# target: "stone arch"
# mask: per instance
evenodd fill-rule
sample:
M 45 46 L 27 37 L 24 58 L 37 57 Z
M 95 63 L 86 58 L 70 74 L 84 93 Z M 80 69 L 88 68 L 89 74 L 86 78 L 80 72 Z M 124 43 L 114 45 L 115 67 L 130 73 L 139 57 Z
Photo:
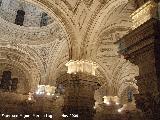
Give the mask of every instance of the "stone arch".
M 3 45 L 5 46 L 12 47 L 12 48 L 20 50 L 26 54 L 29 54 L 35 61 L 39 67 L 39 70 L 41 74 L 40 84 L 45 84 L 46 82 L 45 80 L 47 79 L 45 74 L 45 69 L 42 62 L 43 60 L 41 59 L 43 59 L 39 54 L 38 52 L 39 48 L 48 46 L 53 50 L 49 51 L 51 52 L 50 58 L 50 63 L 51 63 L 54 57 L 57 56 L 58 56 L 59 52 L 55 52 L 55 51 L 59 51 L 64 46 L 62 45 L 67 44 L 67 56 L 70 56 L 70 46 L 68 42 L 68 38 L 66 32 L 62 30 L 58 24 L 58 23 L 54 23 L 48 26 L 46 26 L 42 28 L 39 30 L 39 28 L 31 28 L 21 26 L 23 27 L 21 27 L 14 24 L 8 22 L 0 18 L 1 23 L 2 27 L 0 30 L 0 34 L 2 34 L 2 43 L 3 41 L 7 42 Z M 51 34 L 51 30 L 54 34 L 50 36 L 46 34 Z M 63 36 L 63 38 L 62 39 L 58 39 L 59 36 Z M 50 32 L 48 33 L 43 35 L 44 32 Z M 40 35 L 39 37 L 39 33 L 42 33 L 42 35 Z M 60 31 L 55 31 L 58 29 Z M 4 31 L 3 28 L 6 28 Z M 48 38 L 48 37 L 50 37 L 49 41 Z M 53 25 L 57 24 L 56 26 Z M 43 37 L 44 39 L 41 39 Z M 33 40 L 32 38 L 33 36 Z M 41 40 L 39 40 L 40 38 Z M 59 64 L 58 62 L 57 64 Z M 56 28 L 57 27 L 59 28 Z M 29 37 L 31 38 L 28 38 Z
M 122 89 L 121 93 L 119 93 L 118 97 L 119 97 L 122 104 L 126 104 L 128 101 L 127 94 L 129 89 L 130 90 L 131 90 L 134 96 L 134 94 L 139 94 L 138 87 L 136 84 L 128 85 L 127 83 L 126 85 L 122 85 L 120 88 L 120 90 L 123 86 L 123 91 Z M 133 95 L 133 99 L 134 101 L 134 97 Z
M 59 75 L 62 72 L 63 75 L 63 72 L 67 72 L 67 67 L 65 65 L 69 60 L 69 47 L 66 43 L 65 41 L 63 44 L 64 45 L 61 45 L 58 52 L 56 53 L 59 54 L 56 58 L 53 56 L 55 55 L 50 55 L 54 57 L 51 57 L 50 61 L 54 61 L 53 60 L 56 62 L 51 62 L 49 66 L 50 66 L 48 70 L 49 71 L 47 75 L 48 76 L 50 76 L 46 79 L 48 79 L 46 82 L 46 84 L 51 83 L 49 84 L 55 85 L 56 80 Z M 54 50 L 55 49 L 51 50 L 54 51 Z M 55 58 L 57 60 L 54 60 Z
M 67 39 L 69 48 L 69 58 L 72 59 L 77 59 L 79 58 L 79 54 L 78 45 L 76 41 L 78 38 L 78 36 L 76 32 L 74 31 L 76 31 L 73 23 L 69 17 L 67 16 L 69 16 L 66 10 L 65 12 L 61 5 L 56 3 L 57 2 L 52 2 L 48 0 L 40 0 L 42 1 L 34 0 L 24 0 L 26 1 L 34 4 L 38 6 L 47 12 L 51 17 L 55 17 L 56 15 L 56 19 L 62 23 L 60 24 L 64 31 L 66 31 L 67 35 Z
M 41 75 L 37 64 L 31 55 L 27 54 L 23 51 L 19 49 L 17 49 L 11 46 L 10 47 L 6 47 L 2 46 L 4 47 L 0 47 L 1 60 L 4 60 L 0 62 L 4 63 L 9 64 L 10 62 L 11 66 L 15 66 L 16 63 L 16 66 L 19 66 L 24 69 L 22 70 L 25 71 L 26 75 L 28 75 L 29 82 L 27 83 L 29 83 L 29 87 L 30 91 L 34 91 L 39 83 L 41 79 Z
M 29 73 L 25 67 L 19 63 L 7 60 L 1 59 L 0 57 L 0 67 L 1 65 L 0 73 L 2 76 L 2 72 L 5 71 L 11 71 L 12 75 L 11 77 L 14 78 L 18 78 L 17 91 L 16 89 L 17 93 L 25 94 L 29 92 L 31 88 L 31 83 L 30 85 L 29 81 L 31 78 L 31 76 L 29 76 Z
M 35 50 L 30 47 L 22 48 L 22 46 L 18 46 L 18 49 L 20 49 L 25 52 L 27 52 L 25 53 L 30 55 L 28 56 L 31 56 L 38 68 L 38 70 L 40 74 L 40 79 L 39 84 L 41 84 L 45 83 L 45 69 L 42 62 L 42 58 L 40 56 Z
M 104 26 L 108 27 L 106 26 L 116 27 L 114 23 L 113 25 L 110 23 L 106 23 L 108 24 L 107 26 L 105 25 L 106 21 L 108 21 L 111 16 L 114 16 L 113 12 L 115 12 L 118 8 L 122 9 L 124 6 L 128 4 L 128 0 L 112 0 L 107 3 L 106 4 L 100 11 L 96 16 L 97 16 L 94 20 L 93 24 L 92 22 L 92 27 L 90 27 L 89 31 L 88 29 L 88 34 L 85 39 L 83 44 L 85 44 L 86 50 L 87 55 L 86 58 L 90 57 L 90 51 L 89 53 L 90 49 L 89 48 L 93 46 L 95 43 L 96 45 L 96 41 L 98 40 L 99 35 L 102 31 L 105 28 L 103 28 Z M 130 23 L 132 22 L 130 21 L 129 21 Z M 121 9 L 120 11 L 122 11 Z M 119 14 L 121 14 L 120 12 Z M 109 27 L 108 29 L 110 29 Z
M 89 46 L 87 50 L 88 55 L 87 58 L 92 59 L 98 61 L 101 66 L 106 66 L 105 69 L 105 73 L 107 73 L 109 74 L 105 76 L 110 76 L 109 78 L 111 86 L 110 90 L 110 94 L 113 95 L 117 95 L 119 94 L 119 90 L 118 89 L 120 86 L 120 81 L 122 82 L 123 80 L 121 79 L 118 81 L 119 78 L 115 78 L 116 73 L 120 73 L 118 70 L 118 68 L 114 74 L 114 69 L 116 69 L 116 66 L 123 66 L 123 63 L 127 64 L 132 66 L 131 63 L 127 63 L 127 62 L 123 57 L 118 54 L 118 47 L 119 46 L 115 45 L 115 42 L 125 35 L 131 28 L 132 23 L 130 19 L 132 19 L 129 17 L 123 18 L 119 21 L 116 21 L 115 24 L 108 22 L 110 17 L 115 15 L 111 14 L 116 11 L 120 11 L 119 15 L 120 14 L 123 14 L 123 7 L 128 5 L 128 7 L 131 7 L 133 11 L 134 10 L 134 6 L 127 0 L 120 1 L 118 0 L 113 0 L 108 3 L 110 3 L 110 7 L 109 4 L 105 5 L 107 6 L 103 8 L 99 14 L 99 15 L 96 20 L 95 18 L 95 23 L 93 27 L 92 26 L 92 31 L 89 32 L 90 34 L 89 40 L 88 44 L 86 43 L 84 44 L 87 44 Z M 103 53 L 102 55 L 98 52 L 98 47 L 99 47 L 101 43 L 102 45 L 101 40 L 105 40 L 104 43 L 104 50 L 102 48 L 104 55 Z M 128 72 L 127 74 L 133 78 L 137 75 L 137 71 L 132 77 L 132 72 Z M 124 26 L 123 24 L 124 22 L 128 24 Z M 121 75 L 125 78 L 126 78 L 123 74 Z M 110 65 L 108 61 L 112 61 L 110 63 Z M 114 35 L 110 36 L 108 36 L 112 34 Z M 126 16 L 130 16 L 128 15 L 126 14 Z M 107 23 L 107 24 L 105 23 L 106 21 Z M 104 51 L 108 51 L 106 52 L 104 52 Z M 92 34 L 95 33 L 97 34 Z

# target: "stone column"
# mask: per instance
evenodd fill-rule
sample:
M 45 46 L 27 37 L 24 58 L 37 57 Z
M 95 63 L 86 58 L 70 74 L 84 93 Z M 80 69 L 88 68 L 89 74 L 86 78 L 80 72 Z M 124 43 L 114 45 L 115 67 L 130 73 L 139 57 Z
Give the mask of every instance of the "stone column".
M 67 120 L 76 120 L 74 119 L 83 120 L 92 120 L 93 117 L 95 112 L 94 107 L 95 103 L 94 96 L 95 90 L 99 88 L 100 86 L 98 79 L 98 78 L 92 75 L 82 73 L 70 74 L 67 73 L 57 79 L 57 84 L 61 84 L 65 88 L 64 97 L 64 105 L 62 110 L 64 115 L 68 116 L 64 118 Z M 74 115 L 78 115 L 78 118 L 74 117 Z
M 129 60 L 133 63 L 137 65 L 138 65 L 139 69 L 139 75 L 140 76 L 136 77 L 138 88 L 139 86 L 139 92 L 140 94 L 135 96 L 137 107 L 141 109 L 144 113 L 146 117 L 146 120 L 150 120 L 154 119 L 155 120 L 159 120 L 160 118 L 160 108 L 158 107 L 160 104 L 160 32 L 159 34 L 160 28 L 160 21 L 154 16 L 153 18 L 151 12 L 156 12 L 156 6 L 152 7 L 157 4 L 152 2 L 145 6 L 144 4 L 143 8 L 145 9 L 141 8 L 141 11 L 137 12 L 135 15 L 136 20 L 133 21 L 137 21 L 141 18 L 145 18 L 147 19 L 143 19 L 143 23 L 140 21 L 139 22 L 130 33 L 123 37 L 122 39 L 118 41 L 120 47 L 120 51 L 119 52 L 124 55 L 125 58 Z
M 160 103 L 159 104 L 160 96 L 159 98 L 160 88 L 160 37 L 158 32 L 160 27 L 160 23 L 157 19 L 152 19 L 150 20 L 140 27 L 136 29 L 122 39 L 126 41 L 125 43 L 127 43 L 125 47 L 126 48 L 121 51 L 125 58 L 130 60 L 133 63 L 139 66 L 139 76 L 137 77 L 136 78 L 139 89 L 140 94 L 135 96 L 137 105 L 137 107 L 143 111 L 148 117 L 146 118 L 155 117 L 160 111 L 158 107 Z

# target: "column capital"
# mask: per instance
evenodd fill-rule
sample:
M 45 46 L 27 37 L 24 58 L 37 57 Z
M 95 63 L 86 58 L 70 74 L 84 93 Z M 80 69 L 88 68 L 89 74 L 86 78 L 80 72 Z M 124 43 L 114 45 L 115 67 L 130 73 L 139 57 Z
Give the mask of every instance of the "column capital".
M 135 64 L 138 64 L 132 60 L 134 60 L 135 59 L 132 59 L 138 55 L 140 55 L 149 50 L 154 50 L 155 46 L 160 44 L 159 40 L 160 38 L 159 29 L 160 31 L 160 21 L 156 19 L 153 18 L 149 20 L 142 25 L 132 31 L 128 34 L 126 35 L 122 38 L 115 44 L 118 44 L 119 46 L 119 53 L 123 55 L 124 55 L 125 59 L 128 59 Z M 139 58 L 140 60 L 140 57 Z
M 96 70 L 98 67 L 98 66 L 95 62 L 87 60 L 71 60 L 65 64 L 68 68 L 68 69 L 67 73 L 72 74 L 70 73 L 75 73 L 80 72 L 89 74 L 94 75 L 95 75 Z
M 57 84 L 62 84 L 66 85 L 72 82 L 76 83 L 78 81 L 79 84 L 81 84 L 85 83 L 85 85 L 90 85 L 88 86 L 92 85 L 91 86 L 93 85 L 98 87 L 99 88 L 103 83 L 102 78 L 88 74 L 79 72 L 75 74 L 74 73 L 72 74 L 66 73 L 57 78 Z

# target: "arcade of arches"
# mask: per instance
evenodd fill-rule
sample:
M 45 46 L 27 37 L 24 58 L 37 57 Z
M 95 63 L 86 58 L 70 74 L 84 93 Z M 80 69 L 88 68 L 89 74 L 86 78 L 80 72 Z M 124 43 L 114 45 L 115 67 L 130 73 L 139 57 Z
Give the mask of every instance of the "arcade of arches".
M 159 31 L 160 25 L 160 17 L 159 0 L 0 0 L 0 91 L 0 119 L 3 120 L 41 119 L 48 120 L 110 120 L 160 120 L 160 41 L 160 35 Z

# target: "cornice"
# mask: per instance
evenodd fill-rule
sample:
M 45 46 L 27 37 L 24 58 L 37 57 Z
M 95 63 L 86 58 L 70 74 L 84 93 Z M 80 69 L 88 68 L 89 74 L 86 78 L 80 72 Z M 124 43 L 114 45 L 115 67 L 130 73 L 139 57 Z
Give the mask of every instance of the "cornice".
M 119 52 L 123 54 L 129 54 L 134 52 L 145 47 L 150 45 L 154 45 L 155 42 L 157 42 L 157 40 L 160 36 L 158 32 L 159 30 L 160 24 L 159 20 L 153 18 L 151 19 L 140 26 L 132 31 L 128 32 L 130 33 L 126 35 L 118 41 L 115 43 L 119 44 L 119 50 L 120 50 Z

